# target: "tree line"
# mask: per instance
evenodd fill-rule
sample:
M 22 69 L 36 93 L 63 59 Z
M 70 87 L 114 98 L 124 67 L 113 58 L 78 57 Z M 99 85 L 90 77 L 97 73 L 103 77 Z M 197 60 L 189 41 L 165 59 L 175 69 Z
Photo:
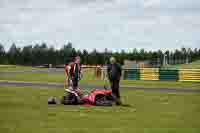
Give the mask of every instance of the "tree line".
M 63 46 L 63 47 L 59 49 L 55 49 L 55 48 L 50 46 L 50 47 L 45 43 L 32 45 L 28 45 L 21 48 L 16 46 L 14 43 L 11 46 L 8 51 L 5 51 L 4 47 L 1 43 L 0 46 L 0 64 L 31 65 L 54 64 L 52 65 L 66 64 L 72 61 L 73 57 L 77 56 L 77 55 L 81 56 L 82 62 L 84 64 L 88 64 L 93 65 L 97 64 L 101 65 L 105 64 L 108 60 L 110 56 L 112 56 L 116 57 L 118 61 L 122 64 L 123 64 L 124 60 L 131 60 L 142 61 L 147 60 L 153 62 L 162 63 L 164 59 L 170 61 L 168 62 L 175 60 L 186 60 L 190 62 L 192 61 L 199 60 L 200 58 L 200 49 L 197 48 L 193 49 L 188 48 L 188 49 L 185 48 L 177 49 L 173 51 L 165 50 L 167 51 L 160 51 L 162 50 L 154 51 L 146 51 L 143 49 L 137 49 L 135 48 L 128 52 L 124 50 L 120 52 L 113 52 L 106 49 L 105 50 L 104 52 L 100 52 L 95 49 L 94 50 L 90 52 L 86 50 L 82 50 L 82 51 L 76 49 L 71 45 L 73 44 L 69 42 L 68 44 L 64 45 Z M 177 64 L 181 62 L 175 62 L 172 64 Z

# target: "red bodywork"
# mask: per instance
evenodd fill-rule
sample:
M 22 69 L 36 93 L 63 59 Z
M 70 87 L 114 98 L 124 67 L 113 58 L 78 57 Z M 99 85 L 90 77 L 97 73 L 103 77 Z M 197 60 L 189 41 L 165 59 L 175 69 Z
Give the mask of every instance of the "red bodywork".
M 100 90 L 96 89 L 92 91 L 88 96 L 84 96 L 82 99 L 84 103 L 86 103 L 94 105 L 95 103 L 95 99 L 97 95 L 111 95 L 112 94 L 112 90 Z

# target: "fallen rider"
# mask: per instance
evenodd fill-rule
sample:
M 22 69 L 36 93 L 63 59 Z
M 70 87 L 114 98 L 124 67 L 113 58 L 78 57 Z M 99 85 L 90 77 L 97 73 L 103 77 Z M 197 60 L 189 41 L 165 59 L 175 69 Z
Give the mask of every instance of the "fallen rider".
M 65 89 L 66 93 L 61 99 L 60 103 L 66 105 L 86 105 L 103 106 L 112 106 L 114 101 L 113 97 L 112 96 L 112 90 L 102 89 L 95 89 L 90 92 L 90 93 L 83 95 L 85 94 L 81 94 L 81 96 L 75 91 L 71 89 Z M 50 97 L 48 100 L 48 104 L 57 104 L 58 102 L 56 98 L 54 97 Z
M 73 90 L 67 89 L 66 90 L 66 95 L 61 99 L 61 103 L 65 105 L 75 105 L 86 104 L 100 106 L 112 106 L 114 100 L 113 99 L 112 94 L 112 90 L 102 89 L 100 90 L 96 89 L 92 90 L 89 94 L 81 94 L 81 96 L 77 93 L 78 92 Z

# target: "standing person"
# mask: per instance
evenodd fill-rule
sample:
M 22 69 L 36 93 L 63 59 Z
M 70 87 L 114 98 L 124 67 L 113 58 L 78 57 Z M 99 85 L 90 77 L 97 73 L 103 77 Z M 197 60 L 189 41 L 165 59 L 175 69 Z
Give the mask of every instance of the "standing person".
M 69 86 L 70 84 L 74 90 L 77 90 L 78 88 L 78 82 L 80 81 L 81 75 L 81 61 L 80 56 L 76 56 L 74 60 L 74 62 L 69 63 L 68 67 L 65 69 L 66 71 L 65 70 L 67 77 L 66 83 L 67 81 Z
M 110 63 L 107 67 L 107 72 L 108 76 L 111 86 L 113 95 L 116 102 L 116 105 L 121 105 L 120 94 L 119 89 L 119 85 L 122 73 L 122 69 L 120 64 L 115 61 L 117 60 L 113 57 L 110 58 Z
M 70 70 L 72 66 L 72 65 L 75 63 L 71 62 L 69 63 L 64 66 L 65 68 L 65 82 L 64 83 L 65 87 L 63 88 L 67 89 L 67 85 L 71 90 L 72 86 L 72 81 L 70 75 Z

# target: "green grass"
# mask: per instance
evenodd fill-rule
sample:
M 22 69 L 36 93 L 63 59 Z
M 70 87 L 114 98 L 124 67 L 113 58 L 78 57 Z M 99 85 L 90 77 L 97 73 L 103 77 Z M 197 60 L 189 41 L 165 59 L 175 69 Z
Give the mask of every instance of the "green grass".
M 30 70 L 39 70 L 42 68 L 35 68 L 30 66 L 26 66 L 12 65 L 0 65 L 0 72 L 3 71 L 1 72 L 8 71 L 24 71 L 27 70 L 25 71 Z M 45 69 L 47 68 L 43 68 L 41 69 Z
M 30 81 L 47 82 L 59 82 L 63 83 L 65 80 L 65 75 L 63 70 L 63 73 L 48 73 L 48 71 L 45 73 L 21 73 L 7 74 L 3 74 L 0 76 L 0 80 L 7 80 L 24 81 Z M 88 71 L 84 71 L 88 74 L 84 74 L 83 80 L 92 80 L 96 79 L 94 73 L 94 71 L 88 70 L 90 71 L 86 70 Z
M 1 75 L 0 80 L 8 80 L 23 81 L 30 81 L 45 82 L 64 82 L 64 74 L 56 74 L 40 73 L 18 73 L 20 74 L 6 75 Z
M 50 96 L 55 96 L 59 97 L 63 95 L 63 90 L 49 89 L 41 89 L 43 90 L 28 88 L 8 88 L 0 87 L 0 132 L 3 133 L 103 133 L 131 133 L 135 132 L 140 133 L 191 133 L 200 133 L 200 93 L 167 93 L 159 93 L 127 90 L 122 92 L 123 103 L 130 104 L 130 107 L 119 107 L 115 106 L 111 107 L 95 107 L 73 106 L 55 105 L 57 106 L 47 106 L 47 98 Z
M 64 71 L 63 73 L 51 73 L 45 72 L 47 73 L 21 73 L 7 74 L 3 74 L 0 76 L 0 80 L 22 81 L 35 82 L 41 82 L 48 83 L 46 82 L 63 83 L 65 79 Z M 200 89 L 200 81 L 199 83 L 189 82 L 183 82 L 165 81 L 142 81 L 126 80 L 122 80 L 121 82 L 121 86 L 130 86 L 148 88 L 183 88 Z M 104 81 L 96 78 L 95 75 L 94 70 L 92 69 L 87 69 L 84 71 L 83 78 L 81 81 L 82 84 L 101 85 L 105 84 L 104 83 Z M 16 66 L 18 69 L 18 67 L 21 68 L 21 66 Z
M 196 89 L 200 89 L 200 81 L 199 83 L 187 82 L 182 82 L 164 81 L 142 81 L 126 80 L 122 80 L 121 82 L 121 86 L 132 86 L 136 87 L 153 88 L 187 88 Z M 43 73 L 20 73 L 22 74 L 6 75 L 2 75 L 0 76 L 0 80 L 1 80 L 21 81 L 38 82 L 45 82 L 43 83 L 50 82 L 63 83 L 64 81 L 64 72 L 63 74 Z M 95 79 L 93 72 L 88 72 L 88 73 L 84 75 L 83 79 L 81 81 L 82 84 L 101 85 L 105 84 L 103 83 L 105 82 L 99 79 Z M 107 83 L 108 85 L 108 82 Z

